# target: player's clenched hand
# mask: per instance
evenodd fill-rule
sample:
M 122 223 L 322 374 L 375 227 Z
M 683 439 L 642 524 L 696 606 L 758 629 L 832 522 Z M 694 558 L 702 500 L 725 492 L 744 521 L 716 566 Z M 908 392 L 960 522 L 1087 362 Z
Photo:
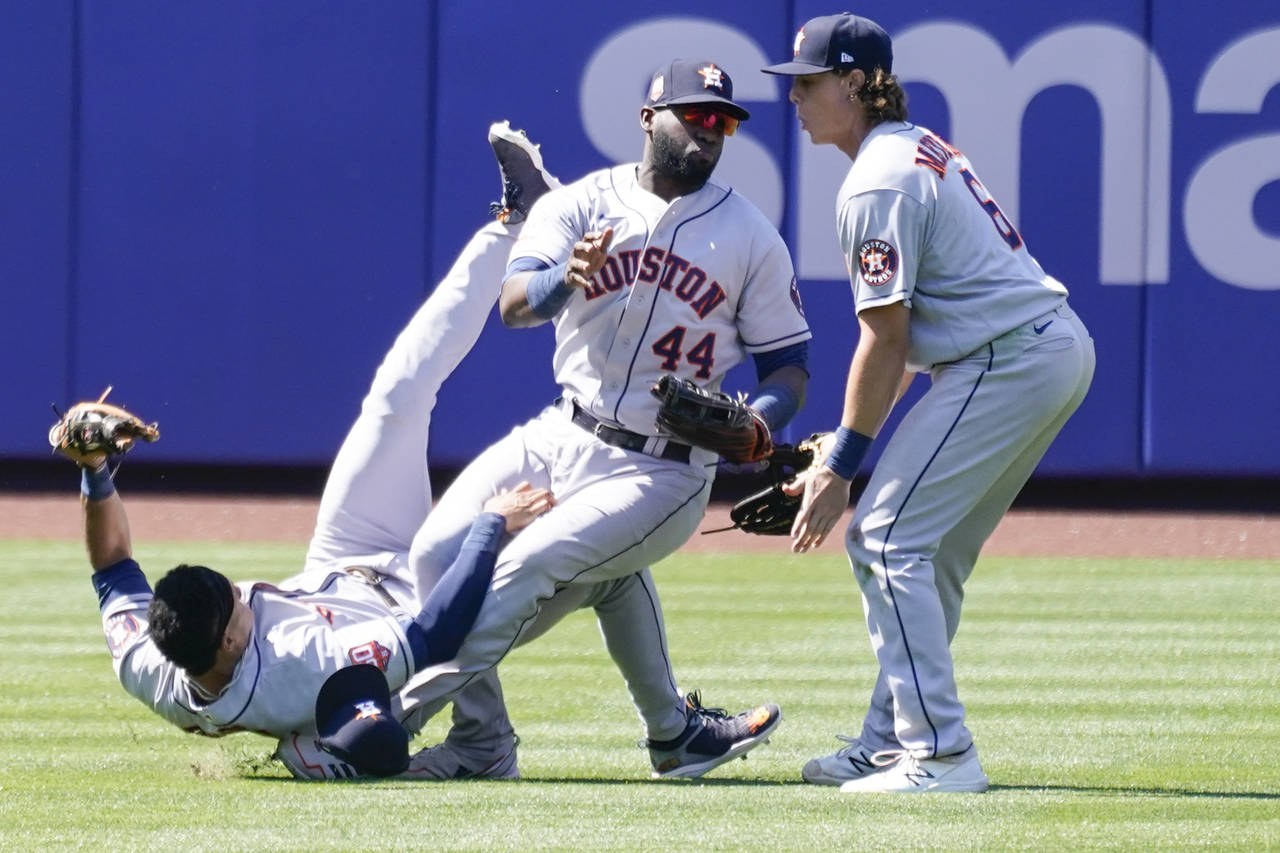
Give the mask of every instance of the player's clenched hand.
M 550 491 L 542 488 L 535 488 L 528 481 L 523 481 L 512 489 L 503 491 L 487 500 L 484 505 L 484 511 L 501 514 L 506 521 L 507 532 L 513 533 L 529 525 L 532 521 L 555 505 L 555 500 Z
M 94 470 L 101 467 L 107 462 L 108 457 L 105 451 L 94 451 L 84 454 L 79 453 L 74 447 L 66 447 L 64 448 L 58 448 L 58 452 L 75 462 L 80 466 L 87 469 Z
M 824 464 L 817 464 L 790 482 L 783 485 L 783 491 L 792 496 L 803 495 L 801 506 L 791 531 L 793 552 L 803 552 L 819 546 L 842 517 L 849 504 L 851 481 L 842 478 Z
M 594 231 L 586 233 L 582 239 L 575 243 L 566 268 L 565 280 L 568 285 L 575 288 L 587 288 L 592 278 L 604 265 L 613 236 L 613 228 L 607 227 L 601 232 Z

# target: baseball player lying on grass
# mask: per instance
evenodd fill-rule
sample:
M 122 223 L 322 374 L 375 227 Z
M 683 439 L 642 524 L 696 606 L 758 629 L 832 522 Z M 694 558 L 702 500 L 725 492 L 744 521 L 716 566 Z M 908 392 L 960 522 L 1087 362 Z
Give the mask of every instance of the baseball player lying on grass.
M 328 678 L 358 662 L 375 665 L 385 691 L 428 665 L 450 659 L 473 622 L 492 578 L 496 542 L 523 528 L 554 504 L 549 492 L 523 484 L 490 500 L 473 526 L 462 553 L 415 616 L 384 598 L 377 586 L 361 577 L 355 567 L 323 576 L 300 576 L 277 586 L 264 583 L 235 584 L 209 567 L 181 564 L 165 575 L 153 592 L 132 554 L 128 520 L 102 450 L 80 455 L 67 451 L 81 466 L 86 543 L 115 669 L 127 691 L 185 730 L 212 735 L 248 730 L 292 740 L 317 727 L 317 697 Z M 381 776 L 403 773 L 431 778 L 421 769 L 409 767 L 406 731 L 398 753 L 382 750 L 360 752 L 360 739 L 336 746 L 362 771 Z M 352 695 L 338 701 L 358 702 L 372 697 Z M 392 710 L 383 699 L 381 714 Z
M 408 732 L 420 728 L 427 716 L 405 717 L 405 681 L 425 665 L 450 658 L 482 605 L 498 548 L 555 503 L 548 491 L 521 484 L 493 493 L 472 525 L 454 564 L 440 577 L 415 577 L 408 560 L 409 544 L 431 508 L 431 493 L 425 465 L 428 428 L 438 389 L 475 342 L 498 292 L 506 259 L 524 211 L 553 182 L 529 141 L 502 123 L 490 130 L 506 184 L 500 218 L 479 231 L 388 352 L 330 471 L 303 572 L 279 585 L 231 582 L 213 569 L 182 566 L 160 580 L 153 593 L 132 557 L 126 512 L 104 463 L 128 450 L 134 438 L 157 438 L 127 413 L 97 404 L 72 408 L 49 436 L 54 445 L 81 465 L 87 542 L 106 634 L 117 674 L 126 690 L 160 715 L 187 730 L 215 736 L 248 729 L 279 738 L 276 756 L 299 778 L 345 778 L 364 773 L 422 779 L 518 777 L 513 737 L 498 755 L 473 755 L 444 743 L 407 756 Z M 544 603 L 525 641 L 574 608 L 595 603 L 607 639 L 617 624 L 629 631 L 642 607 L 650 620 L 657 618 L 640 582 L 578 585 Z M 455 716 L 471 727 L 498 718 L 509 728 L 500 695 L 483 697 L 483 721 L 456 695 Z M 624 669 L 629 688 L 653 691 L 649 672 Z M 514 184 L 507 167 L 525 166 Z M 740 753 L 754 744 L 729 744 Z

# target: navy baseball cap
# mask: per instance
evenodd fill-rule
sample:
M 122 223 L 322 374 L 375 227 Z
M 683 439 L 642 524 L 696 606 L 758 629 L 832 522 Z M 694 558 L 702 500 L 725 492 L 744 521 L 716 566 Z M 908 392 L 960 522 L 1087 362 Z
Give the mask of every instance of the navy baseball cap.
M 664 107 L 681 104 L 712 103 L 721 105 L 726 113 L 743 121 L 751 116 L 748 111 L 733 101 L 733 85 L 730 76 L 717 63 L 701 60 L 676 59 L 654 71 L 651 79 L 645 103 L 649 107 Z
M 879 66 L 886 72 L 892 72 L 892 45 L 888 34 L 874 21 L 845 12 L 840 14 L 816 17 L 806 22 L 796 35 L 793 47 L 793 61 L 773 65 L 761 69 L 766 73 L 797 76 L 821 73 L 827 71 L 847 71 L 857 68 L 869 73 Z
M 395 776 L 408 767 L 408 733 L 392 714 L 389 689 L 383 672 L 371 664 L 359 664 L 339 670 L 329 677 L 320 690 L 316 703 L 316 720 L 320 747 L 355 767 L 361 773 L 381 777 Z

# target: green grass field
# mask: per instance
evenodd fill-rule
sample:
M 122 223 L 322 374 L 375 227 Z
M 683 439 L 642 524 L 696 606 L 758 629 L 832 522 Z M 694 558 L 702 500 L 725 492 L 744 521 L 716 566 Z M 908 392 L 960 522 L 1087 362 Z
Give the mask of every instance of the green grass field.
M 705 703 L 737 710 L 765 699 L 782 704 L 785 719 L 770 744 L 696 782 L 650 782 L 640 725 L 588 613 L 575 614 L 545 637 L 513 654 L 500 670 L 521 743 L 522 782 L 380 783 L 295 783 L 269 758 L 270 742 L 248 733 L 217 740 L 186 735 L 155 717 L 121 690 L 112 675 L 81 547 L 74 543 L 2 542 L 0 565 L 6 596 L 0 636 L 0 844 L 3 850 L 350 850 L 405 849 L 537 850 L 1016 849 L 1280 849 L 1280 561 L 983 560 L 969 585 L 966 615 L 954 647 L 960 687 L 993 789 L 982 795 L 852 797 L 799 782 L 803 761 L 838 748 L 835 732 L 856 734 L 875 671 L 853 582 L 841 557 L 773 555 L 678 556 L 656 567 L 681 686 L 702 691 Z M 150 573 L 185 558 L 204 561 L 237 578 L 280 579 L 300 564 L 301 546 L 152 544 L 138 550 Z M 443 718 L 436 719 L 423 741 L 443 737 Z

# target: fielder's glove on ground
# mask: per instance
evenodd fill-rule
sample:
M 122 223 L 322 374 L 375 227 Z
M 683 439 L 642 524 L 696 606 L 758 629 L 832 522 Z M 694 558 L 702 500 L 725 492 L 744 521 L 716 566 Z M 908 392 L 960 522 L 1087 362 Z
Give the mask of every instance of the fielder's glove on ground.
M 97 402 L 80 402 L 71 407 L 51 428 L 48 435 L 50 445 L 58 452 L 79 463 L 92 454 L 104 454 L 108 457 L 121 456 L 129 451 L 137 439 L 152 443 L 160 437 L 156 423 L 147 424 L 125 409 L 103 402 L 111 389 L 109 387 Z
M 754 462 L 766 458 L 773 448 L 770 430 L 759 414 L 740 398 L 736 399 L 724 393 L 704 389 L 689 381 L 667 373 L 650 391 L 661 402 L 655 423 L 662 434 L 677 441 L 715 452 L 725 460 L 734 463 Z
M 774 482 L 771 486 L 739 501 L 730 510 L 731 529 L 737 528 L 749 533 L 763 535 L 789 535 L 802 502 L 802 497 L 789 495 L 782 491 L 782 484 L 811 466 L 821 456 L 821 444 L 827 433 L 813 435 L 794 447 L 786 444 L 776 446 L 768 459 L 768 471 Z

